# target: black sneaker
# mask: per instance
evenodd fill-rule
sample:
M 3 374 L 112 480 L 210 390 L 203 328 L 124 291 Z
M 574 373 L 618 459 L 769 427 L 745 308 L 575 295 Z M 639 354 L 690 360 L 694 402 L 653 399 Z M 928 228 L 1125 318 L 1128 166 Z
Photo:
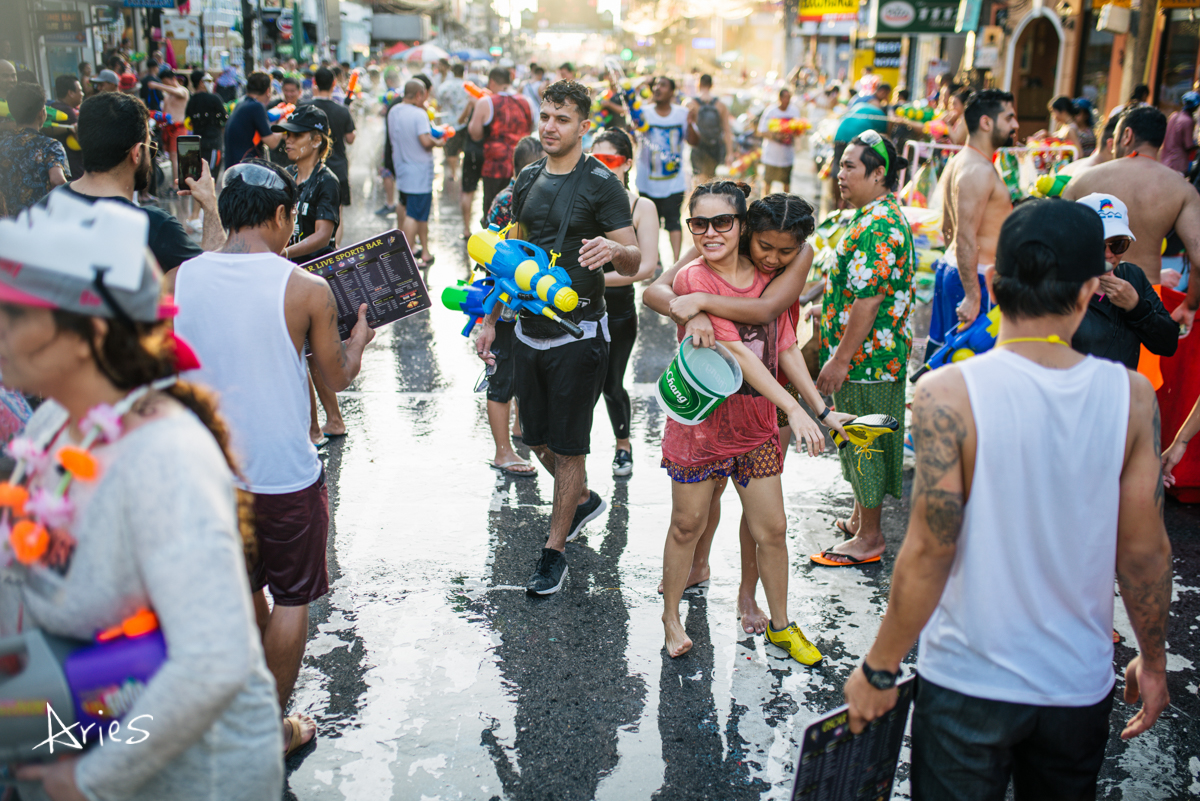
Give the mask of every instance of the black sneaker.
M 544 548 L 534 573 L 529 580 L 526 588 L 527 594 L 544 596 L 554 594 L 560 589 L 568 574 L 568 565 L 564 554 L 554 549 Z
M 566 542 L 571 542 L 579 536 L 584 525 L 599 516 L 606 508 L 606 503 L 595 491 L 591 489 L 589 500 L 582 504 L 578 505 L 570 529 L 566 538 Z
M 633 464 L 632 455 L 630 451 L 623 449 L 617 449 L 612 465 L 614 477 L 626 477 L 631 475 Z
M 392 205 L 390 206 L 386 204 L 375 211 L 375 215 L 381 217 L 385 217 L 396 213 L 396 206 Z

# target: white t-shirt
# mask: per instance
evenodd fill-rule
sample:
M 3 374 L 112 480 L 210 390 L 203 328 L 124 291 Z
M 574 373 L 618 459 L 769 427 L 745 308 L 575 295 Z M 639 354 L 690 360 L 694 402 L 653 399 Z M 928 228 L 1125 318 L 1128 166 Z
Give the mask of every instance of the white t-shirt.
M 688 116 L 687 108 L 672 104 L 670 111 L 665 117 L 660 115 L 655 107 L 651 105 L 643 109 L 650 128 L 643 134 L 641 147 L 638 154 L 636 185 L 640 195 L 655 198 L 663 198 L 686 191 L 687 186 L 686 177 L 683 170 L 683 147 Z
M 794 143 L 789 135 L 787 144 L 778 142 L 764 135 L 762 147 L 761 163 L 766 166 L 783 167 L 789 167 L 793 166 L 795 156 Z M 794 101 L 785 109 L 781 109 L 777 103 L 768 108 L 761 116 L 758 128 L 759 134 L 769 134 L 769 120 L 776 119 L 790 120 L 800 118 L 800 112 Z
M 432 192 L 434 173 L 433 153 L 422 145 L 419 136 L 430 134 L 430 122 L 426 109 L 404 102 L 396 105 L 389 111 L 387 119 L 388 130 L 393 152 L 394 170 L 397 190 L 410 194 L 424 194 Z
M 534 115 L 536 119 L 540 108 L 541 100 L 540 96 L 542 91 L 546 84 L 545 80 L 539 81 L 530 80 L 525 85 L 523 89 L 523 95 L 535 111 Z

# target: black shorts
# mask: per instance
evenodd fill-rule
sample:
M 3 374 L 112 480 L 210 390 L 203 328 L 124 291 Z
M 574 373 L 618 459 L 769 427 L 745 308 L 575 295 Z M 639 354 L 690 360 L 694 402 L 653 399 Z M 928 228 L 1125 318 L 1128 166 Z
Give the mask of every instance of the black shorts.
M 515 366 L 514 360 L 515 322 L 505 322 L 499 319 L 495 325 L 495 338 L 490 350 L 495 357 L 496 371 L 488 378 L 487 400 L 506 404 L 513 398 L 515 382 L 514 378 Z
M 322 597 L 329 589 L 326 554 L 330 515 L 325 474 L 323 469 L 316 482 L 308 487 L 295 492 L 276 495 L 254 494 L 255 527 L 259 559 L 251 573 L 251 588 L 254 593 L 268 585 L 276 605 L 284 606 L 304 606 Z
M 464 150 L 463 155 L 461 179 L 461 188 L 463 192 L 470 193 L 475 192 L 481 179 L 484 161 L 482 155 L 474 155 Z
M 609 349 L 602 331 L 598 330 L 597 335 L 544 350 L 533 349 L 518 339 L 514 344 L 516 369 L 515 374 L 520 400 L 520 420 L 525 444 L 531 447 L 546 446 L 554 453 L 565 456 L 584 455 L 590 452 L 590 439 L 594 409 L 601 394 L 607 373 Z
M 681 231 L 681 212 L 684 195 L 683 191 L 663 198 L 649 197 L 656 208 L 657 214 L 662 223 L 664 230 L 669 231 Z

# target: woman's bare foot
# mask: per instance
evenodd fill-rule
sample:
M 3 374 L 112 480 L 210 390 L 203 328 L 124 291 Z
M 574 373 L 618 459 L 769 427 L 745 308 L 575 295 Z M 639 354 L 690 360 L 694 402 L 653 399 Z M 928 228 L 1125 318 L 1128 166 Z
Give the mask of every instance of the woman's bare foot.
M 342 436 L 347 433 L 347 429 L 343 420 L 339 420 L 332 422 L 328 422 L 321 428 L 321 432 L 325 435 L 330 436 Z
M 847 538 L 853 538 L 857 533 L 858 526 L 853 520 L 837 519 L 833 525 Z
M 665 642 L 664 646 L 669 656 L 675 658 L 687 653 L 692 646 L 692 641 L 688 637 L 680 621 L 676 618 L 672 620 L 664 620 Z
M 707 564 L 699 568 L 693 565 L 685 586 L 685 590 L 709 580 L 710 576 L 710 569 Z M 657 588 L 657 593 L 661 595 L 665 591 L 661 580 Z
M 739 592 L 738 605 L 738 613 L 744 631 L 748 634 L 760 634 L 765 631 L 769 621 L 769 616 L 757 605 L 755 595 L 744 595 Z
M 312 740 L 316 734 L 316 728 L 315 721 L 307 715 L 292 715 L 284 718 L 283 723 L 285 743 L 285 756 L 297 750 Z

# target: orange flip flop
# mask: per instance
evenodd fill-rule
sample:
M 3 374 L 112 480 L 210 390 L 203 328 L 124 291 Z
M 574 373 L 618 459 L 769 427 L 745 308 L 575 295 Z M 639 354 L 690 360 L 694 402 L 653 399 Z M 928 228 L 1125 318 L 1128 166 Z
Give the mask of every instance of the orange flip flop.
M 834 567 L 844 567 L 855 566 L 873 563 L 881 561 L 881 554 L 876 556 L 864 559 L 858 559 L 847 554 L 838 553 L 831 547 L 820 553 L 810 555 L 810 560 L 815 563 L 823 566 Z M 844 562 L 830 557 L 832 556 L 837 558 L 849 560 Z

